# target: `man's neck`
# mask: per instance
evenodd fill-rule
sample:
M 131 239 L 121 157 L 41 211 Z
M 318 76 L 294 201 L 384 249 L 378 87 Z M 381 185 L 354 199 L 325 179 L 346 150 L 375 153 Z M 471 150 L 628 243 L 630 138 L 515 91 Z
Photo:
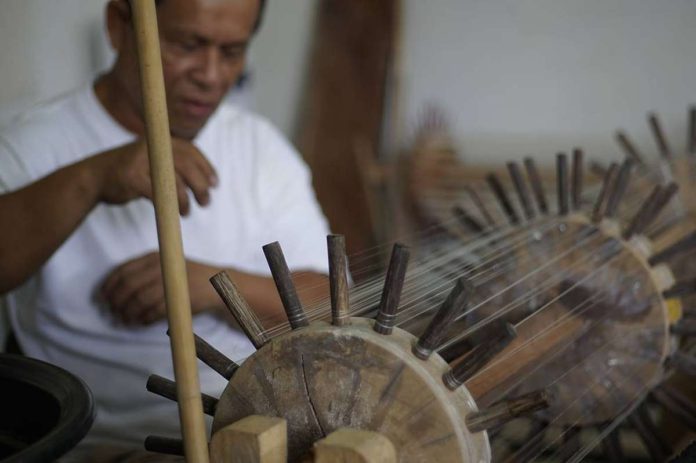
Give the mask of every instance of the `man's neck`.
M 140 116 L 140 112 L 136 109 L 127 91 L 112 71 L 99 77 L 94 85 L 94 91 L 98 100 L 107 112 L 116 122 L 127 130 L 137 135 L 143 136 L 145 132 L 144 122 Z

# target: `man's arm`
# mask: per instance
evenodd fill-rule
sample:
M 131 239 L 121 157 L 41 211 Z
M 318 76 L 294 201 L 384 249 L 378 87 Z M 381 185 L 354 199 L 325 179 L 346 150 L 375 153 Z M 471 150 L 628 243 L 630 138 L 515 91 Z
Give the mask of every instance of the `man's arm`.
M 0 294 L 16 288 L 40 268 L 71 234 L 98 203 L 122 204 L 139 197 L 152 198 L 146 145 L 143 141 L 138 141 L 91 157 L 63 168 L 19 190 L 0 196 L 0 215 L 3 219 L 3 224 L 0 228 Z M 185 215 L 189 208 L 186 190 L 191 188 L 197 201 L 203 206 L 209 202 L 208 189 L 216 182 L 214 170 L 200 152 L 189 143 L 181 140 L 173 140 L 175 164 L 180 211 Z
M 104 282 L 101 292 L 115 316 L 125 323 L 131 325 L 149 324 L 166 317 L 164 293 L 160 268 L 159 253 L 153 252 L 125 263 L 115 269 Z M 286 320 L 282 305 L 272 278 L 247 273 L 232 269 L 225 269 L 238 288 L 242 295 L 266 327 L 270 327 Z M 227 309 L 209 281 L 210 277 L 224 269 L 188 260 L 187 269 L 192 310 L 195 313 L 206 311 L 227 314 Z M 312 272 L 294 272 L 292 276 L 298 288 L 298 295 L 305 306 L 329 296 L 328 279 L 325 275 Z

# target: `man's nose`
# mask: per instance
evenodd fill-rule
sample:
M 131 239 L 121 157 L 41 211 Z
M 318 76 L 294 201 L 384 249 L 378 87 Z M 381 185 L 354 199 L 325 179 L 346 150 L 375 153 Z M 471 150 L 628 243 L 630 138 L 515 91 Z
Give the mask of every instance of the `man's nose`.
M 219 85 L 222 77 L 221 60 L 220 51 L 215 47 L 207 47 L 201 52 L 194 75 L 195 80 L 199 85 L 207 87 L 213 87 Z

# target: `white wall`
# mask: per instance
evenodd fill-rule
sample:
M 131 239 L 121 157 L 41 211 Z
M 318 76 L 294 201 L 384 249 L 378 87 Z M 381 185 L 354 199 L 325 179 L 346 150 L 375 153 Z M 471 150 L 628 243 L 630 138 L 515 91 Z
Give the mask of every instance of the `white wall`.
M 79 85 L 98 71 L 107 68 L 112 55 L 107 44 L 103 28 L 103 13 L 106 0 L 3 0 L 0 4 L 0 41 L 2 48 L 0 59 L 0 124 L 4 124 L 15 114 L 28 108 L 32 105 Z M 310 35 L 316 0 L 269 0 L 263 26 L 250 51 L 250 63 L 253 68 L 253 94 L 244 101 L 268 117 L 286 133 L 290 133 L 305 64 L 308 40 Z
M 433 1 L 405 0 L 402 84 L 402 127 L 413 122 L 423 105 L 433 102 L 443 106 L 450 115 L 464 155 L 471 160 L 496 163 L 528 153 L 550 157 L 557 151 L 581 144 L 592 156 L 617 155 L 621 152 L 613 140 L 613 129 L 624 126 L 645 151 L 657 151 L 644 118 L 647 111 L 658 110 L 674 148 L 684 149 L 686 141 L 686 107 L 696 101 L 696 62 L 694 51 L 696 40 L 696 0 L 437 0 Z

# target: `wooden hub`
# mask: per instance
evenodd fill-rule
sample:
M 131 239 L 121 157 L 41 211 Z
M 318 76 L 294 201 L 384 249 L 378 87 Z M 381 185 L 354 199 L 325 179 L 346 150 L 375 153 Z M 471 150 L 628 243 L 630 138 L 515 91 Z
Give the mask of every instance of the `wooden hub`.
M 313 443 L 339 428 L 348 427 L 376 431 L 387 437 L 396 448 L 400 462 L 440 461 L 483 462 L 490 461 L 490 450 L 485 432 L 470 433 L 465 424 L 466 415 L 477 410 L 473 399 L 464 386 L 452 392 L 444 386 L 441 376 L 451 368 L 436 354 L 424 362 L 410 353 L 416 337 L 396 328 L 388 337 L 374 332 L 372 320 L 352 318 L 349 325 L 337 327 L 319 322 L 272 340 L 243 363 L 221 396 L 213 424 L 213 432 L 246 416 L 255 414 L 287 418 L 289 455 L 291 461 L 302 457 L 308 453 Z

